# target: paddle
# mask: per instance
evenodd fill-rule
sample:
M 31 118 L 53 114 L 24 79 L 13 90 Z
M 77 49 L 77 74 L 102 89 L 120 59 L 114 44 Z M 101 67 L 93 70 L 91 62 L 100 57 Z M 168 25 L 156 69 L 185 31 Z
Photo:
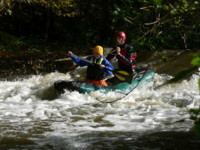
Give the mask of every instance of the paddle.
M 53 60 L 56 62 L 64 61 L 68 61 L 71 60 L 69 57 L 68 58 L 64 58 Z M 72 71 L 76 69 L 76 68 L 80 66 L 77 65 L 74 65 L 70 67 L 66 70 L 68 71 Z M 112 50 L 105 55 L 107 55 L 117 50 Z M 72 54 L 75 56 L 82 60 L 84 59 L 79 57 L 77 57 L 79 56 Z M 105 59 L 105 56 L 104 57 Z M 88 62 L 88 61 L 87 60 L 87 62 Z
M 132 77 L 133 79 L 132 74 L 133 73 L 129 73 L 123 70 L 116 69 L 112 71 L 115 76 L 120 80 L 126 82 L 128 82 L 130 85 L 132 82 Z
M 79 67 L 78 65 L 74 65 L 70 67 L 66 70 L 68 71 L 72 71 Z
M 117 78 L 122 81 L 125 82 L 127 82 L 131 84 L 132 82 L 132 74 L 127 72 L 123 70 L 119 70 L 119 69 L 112 70 L 108 68 L 102 68 L 108 70 L 112 72 L 113 72 L 113 73 L 116 77 Z M 78 56 L 73 54 L 74 56 L 90 64 L 93 64 L 91 62 L 85 59 L 83 59 L 79 57 Z

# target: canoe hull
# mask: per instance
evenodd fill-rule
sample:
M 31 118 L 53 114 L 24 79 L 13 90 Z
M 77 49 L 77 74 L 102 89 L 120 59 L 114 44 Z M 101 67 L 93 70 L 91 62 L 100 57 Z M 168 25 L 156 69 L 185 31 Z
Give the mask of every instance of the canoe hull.
M 104 87 L 105 86 L 100 86 L 90 83 L 83 81 L 69 81 L 61 80 L 54 83 L 54 87 L 58 92 L 63 93 L 64 93 L 65 90 L 73 91 L 77 91 L 81 93 L 88 93 L 96 91 L 99 91 L 103 93 L 107 93 L 111 91 L 117 91 L 125 93 L 125 94 L 131 91 L 137 87 L 137 86 L 143 82 L 147 82 L 152 81 L 154 74 L 154 72 L 149 68 L 141 68 L 137 70 L 136 69 L 137 73 L 133 78 L 131 83 L 123 82 L 112 85 L 110 82 L 112 81 L 112 78 L 109 82 L 109 79 L 108 82 L 110 86 Z

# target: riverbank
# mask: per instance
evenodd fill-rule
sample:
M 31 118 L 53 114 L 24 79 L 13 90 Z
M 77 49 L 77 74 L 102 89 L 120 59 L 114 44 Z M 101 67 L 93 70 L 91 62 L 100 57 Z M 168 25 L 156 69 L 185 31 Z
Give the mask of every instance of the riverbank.
M 62 52 L 34 52 L 32 53 L 28 52 L 20 53 L 0 52 L 0 63 L 1 67 L 0 74 L 0 78 L 11 78 L 20 76 L 29 75 L 42 74 L 56 71 L 56 70 L 60 72 L 67 72 L 67 69 L 72 63 L 70 59 L 66 59 L 63 61 L 59 61 L 60 59 L 65 58 L 66 58 L 66 55 Z
M 57 71 L 59 72 L 66 73 L 73 64 L 72 59 L 66 59 L 65 52 L 24 52 L 22 53 L 0 52 L 0 66 L 1 64 L 0 77 L 2 79 L 7 78 L 14 78 L 19 76 L 30 75 L 40 74 L 44 74 Z M 192 54 L 196 53 L 200 53 L 200 50 L 165 50 L 161 52 L 159 51 L 146 51 L 138 52 L 138 56 L 137 60 L 138 66 L 146 64 L 150 66 L 154 69 L 156 73 L 161 74 L 167 74 L 172 76 L 176 76 L 180 73 L 185 74 L 187 78 L 198 69 L 191 64 L 192 58 L 194 58 Z
M 193 74 L 198 71 L 198 66 L 193 66 L 191 63 L 191 62 L 194 58 L 194 54 L 200 54 L 200 50 L 165 50 L 161 51 L 155 51 L 148 53 L 150 52 L 144 53 L 146 52 L 139 53 L 138 60 L 139 63 L 143 64 L 147 64 L 153 68 L 156 73 L 161 74 L 166 74 L 174 77 L 170 82 L 175 82 L 190 78 L 192 74 Z

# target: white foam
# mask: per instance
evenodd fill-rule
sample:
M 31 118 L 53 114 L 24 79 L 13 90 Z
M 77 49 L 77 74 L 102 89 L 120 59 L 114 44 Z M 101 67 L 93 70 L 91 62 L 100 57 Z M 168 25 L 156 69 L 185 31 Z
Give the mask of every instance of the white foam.
M 189 119 L 188 109 L 200 107 L 200 99 L 198 86 L 197 84 L 199 76 L 197 75 L 193 75 L 190 80 L 185 80 L 179 83 L 164 86 L 156 91 L 153 87 L 160 85 L 172 77 L 155 74 L 154 81 L 139 87 L 126 96 L 116 92 L 110 92 L 107 94 L 103 94 L 97 91 L 89 94 L 82 94 L 75 92 L 66 91 L 63 95 L 50 100 L 47 98 L 54 95 L 52 87 L 54 82 L 58 80 L 73 80 L 79 77 L 73 77 L 73 72 L 69 74 L 64 74 L 55 72 L 44 76 L 40 75 L 30 77 L 30 78 L 13 81 L 0 81 L 0 121 L 5 123 L 10 122 L 15 122 L 22 125 L 31 123 L 33 125 L 37 126 L 37 122 L 47 122 L 51 131 L 47 131 L 43 134 L 49 137 L 53 135 L 66 136 L 72 136 L 91 131 L 123 131 L 142 132 L 164 130 L 188 130 L 192 123 Z M 116 102 L 110 104 L 102 103 L 99 101 L 108 102 L 112 101 L 116 99 L 121 99 Z M 188 120 L 181 123 L 181 129 L 177 122 L 180 120 Z M 119 97 L 125 97 L 122 99 Z

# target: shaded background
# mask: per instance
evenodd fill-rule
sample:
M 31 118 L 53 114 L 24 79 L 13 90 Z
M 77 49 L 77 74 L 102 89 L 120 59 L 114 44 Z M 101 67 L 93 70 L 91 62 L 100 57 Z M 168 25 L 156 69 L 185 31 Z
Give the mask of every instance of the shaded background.
M 186 0 L 179 0 L 175 1 L 169 0 L 165 1 L 161 0 L 152 0 L 148 1 L 144 0 L 92 0 L 94 1 L 86 0 L 31 0 L 2 0 L 0 4 L 0 51 L 61 51 L 65 49 L 78 49 L 81 53 L 85 52 L 95 45 L 99 44 L 105 47 L 112 47 L 114 43 L 113 37 L 117 31 L 122 30 L 127 33 L 127 42 L 134 45 L 136 51 L 145 50 L 181 49 L 199 49 L 200 38 L 198 38 L 200 34 L 200 23 L 199 0 L 192 1 Z

